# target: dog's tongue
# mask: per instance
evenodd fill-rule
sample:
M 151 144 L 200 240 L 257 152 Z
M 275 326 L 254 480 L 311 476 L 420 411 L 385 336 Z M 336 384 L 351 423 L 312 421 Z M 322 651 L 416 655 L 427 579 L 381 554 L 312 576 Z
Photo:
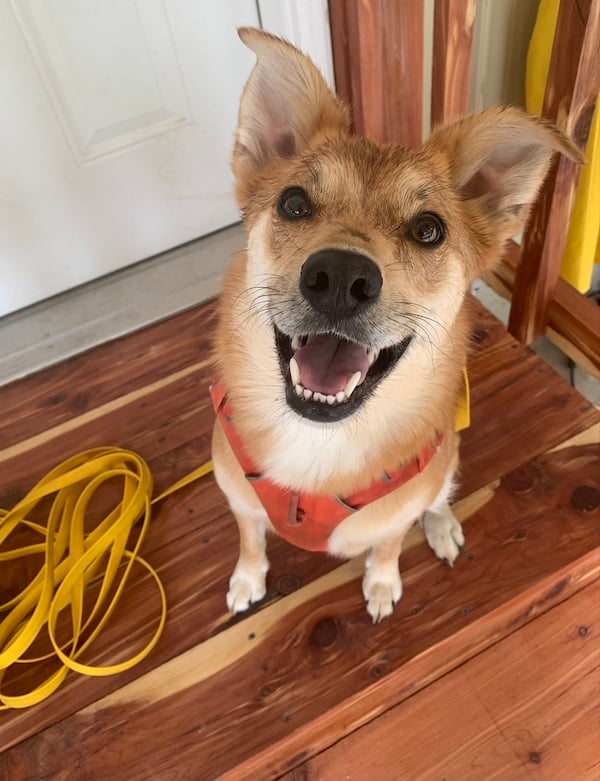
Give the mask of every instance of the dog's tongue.
M 369 361 L 365 347 L 339 339 L 331 335 L 309 336 L 307 343 L 293 354 L 300 370 L 300 383 L 305 388 L 328 395 L 343 391 L 348 381 L 358 370 L 362 373 L 358 385 L 364 381 L 369 367 Z

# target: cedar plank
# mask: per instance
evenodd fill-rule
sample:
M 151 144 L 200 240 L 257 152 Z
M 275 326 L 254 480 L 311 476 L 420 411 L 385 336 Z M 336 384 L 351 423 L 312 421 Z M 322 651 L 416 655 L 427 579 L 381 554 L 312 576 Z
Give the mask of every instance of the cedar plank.
M 396 704 L 428 681 L 514 630 L 598 575 L 598 512 L 581 513 L 569 503 L 573 492 L 581 483 L 598 487 L 598 447 L 589 445 L 554 451 L 535 460 L 534 479 L 525 482 L 521 469 L 505 478 L 492 499 L 467 523 L 468 549 L 453 570 L 445 567 L 419 545 L 400 560 L 406 592 L 393 617 L 373 627 L 364 609 L 358 582 L 351 582 L 302 604 L 278 623 L 273 634 L 257 646 L 250 641 L 252 618 L 248 616 L 249 647 L 242 659 L 208 679 L 151 704 L 136 701 L 73 715 L 4 753 L 8 781 L 36 781 L 70 766 L 98 781 L 124 776 L 133 781 L 157 774 L 164 781 L 179 778 L 206 779 L 231 769 L 231 777 L 270 778 L 294 765 L 294 730 L 310 729 L 311 724 L 327 713 L 327 723 L 306 747 L 312 754 L 342 737 L 347 726 Z M 137 733 L 146 737 L 143 755 L 134 733 L 122 739 L 121 723 L 135 724 Z M 269 755 L 269 772 L 258 772 L 252 758 L 259 751 Z M 343 718 L 335 710 L 351 699 L 369 702 L 369 708 L 354 704 Z M 375 680 L 380 684 L 376 694 L 372 694 Z
M 473 35 L 473 26 L 475 15 L 475 0 L 435 0 L 434 9 L 432 70 L 431 85 L 431 128 L 457 120 L 468 113 L 469 84 L 470 78 Z
M 600 761 L 600 725 L 598 712 L 600 672 L 600 585 L 596 582 L 423 690 L 284 777 L 281 781 L 336 781 L 395 780 L 401 777 L 423 781 L 480 781 L 484 779 L 523 781 L 534 776 L 547 780 L 570 779 L 589 781 L 597 780 Z
M 475 310 L 474 348 L 469 363 L 472 392 L 472 427 L 463 434 L 463 463 L 470 463 L 476 453 L 477 470 L 465 469 L 462 476 L 462 496 L 499 477 L 503 470 L 525 461 L 590 426 L 597 417 L 593 407 L 563 381 L 536 356 L 507 336 L 500 323 L 477 304 Z M 0 470 L 0 493 L 14 502 L 53 464 L 87 447 L 113 444 L 137 450 L 148 462 L 167 450 L 183 445 L 192 436 L 205 436 L 208 444 L 214 417 L 207 391 L 212 369 L 207 366 L 197 372 L 155 391 L 125 403 L 119 409 L 84 420 L 80 427 L 60 433 L 35 448 L 18 454 Z M 494 431 L 499 424 L 503 427 L 503 437 L 498 441 Z M 507 462 L 505 466 L 498 457 L 501 442 Z M 0 506 L 8 506 L 11 502 L 0 500 Z M 23 405 L 27 406 L 29 399 L 24 395 Z M 519 431 L 520 437 L 515 441 L 514 431 Z M 208 447 L 203 461 L 210 457 Z M 173 480 L 183 475 L 172 474 Z M 0 391 L 0 405 L 4 391 Z
M 191 497 L 178 505 L 168 498 L 156 514 L 142 553 L 157 571 L 167 591 L 168 614 L 164 633 L 152 654 L 131 670 L 116 676 L 93 679 L 70 674 L 59 693 L 31 709 L 0 713 L 0 751 L 81 708 L 210 637 L 235 621 L 228 614 L 225 603 L 227 583 L 237 557 L 238 534 L 235 522 L 225 506 L 220 492 L 213 481 L 208 481 L 191 490 Z M 144 570 L 137 568 L 127 586 L 118 610 L 83 661 L 95 664 L 111 664 L 128 657 L 141 648 L 151 635 L 158 615 L 159 601 L 154 584 Z M 268 592 L 261 608 L 320 576 L 340 564 L 326 555 L 302 551 L 273 536 L 269 542 L 271 567 L 268 578 Z M 10 672 L 6 692 L 27 691 L 36 672 L 27 667 Z M 165 525 L 185 528 L 185 533 L 164 532 Z M 16 584 L 12 583 L 11 593 L 17 593 Z M 173 516 L 167 504 L 172 501 Z
M 0 448 L 5 448 L 80 415 L 132 391 L 136 390 L 208 357 L 216 315 L 216 302 L 209 302 L 121 338 L 110 341 L 65 361 L 0 388 L 2 416 L 0 423 Z
M 123 442 L 146 456 L 155 477 L 158 491 L 208 458 L 212 414 L 206 394 L 200 387 L 209 380 L 204 370 L 198 378 L 191 376 L 169 388 L 167 407 L 163 408 L 160 392 L 126 406 L 116 414 L 101 417 L 19 458 L 13 460 L 9 472 L 11 482 L 15 479 L 15 460 L 26 470 L 42 472 L 42 465 L 50 455 L 63 457 L 84 447 L 98 444 L 95 437 L 100 429 L 108 442 L 113 437 L 131 434 L 132 440 Z M 146 555 L 180 539 L 184 548 L 192 552 L 199 548 L 196 530 L 211 538 L 213 525 L 225 525 L 229 532 L 222 541 L 222 550 L 228 551 L 230 559 L 237 548 L 237 534 L 231 516 L 223 514 L 224 502 L 209 477 L 202 483 L 166 500 L 156 513 L 144 551 Z M 514 364 L 512 342 L 499 323 L 480 309 L 475 334 L 476 349 L 473 361 L 474 407 L 474 425 L 470 432 L 481 430 L 478 415 L 485 420 L 484 406 L 490 403 L 487 397 L 477 401 L 478 375 L 477 364 L 486 364 L 489 351 L 495 352 L 495 364 L 500 367 Z M 292 580 L 306 582 L 336 566 L 335 561 L 296 551 L 278 540 L 275 544 L 275 561 L 293 559 Z M 181 646 L 166 643 L 164 655 L 150 657 L 156 663 L 182 650 Z M 194 587 L 201 591 L 205 582 L 191 555 L 191 564 L 199 578 Z M 220 602 L 215 614 L 201 619 L 208 627 L 222 612 Z M 12 586 L 18 581 L 11 578 L 11 568 L 4 567 L 4 582 Z M 187 637 L 189 644 L 200 641 L 205 635 L 192 633 Z M 142 628 L 138 626 L 129 636 L 134 645 Z M 185 441 L 191 431 L 205 433 L 189 442 Z M 221 563 L 225 578 L 232 564 L 226 560 Z M 563 440 L 567 434 L 567 429 L 553 438 L 552 442 Z M 509 465 L 514 467 L 524 455 L 517 453 Z M 107 635 L 117 647 L 120 628 L 115 635 Z M 168 548 L 168 554 L 179 560 L 174 548 Z M 144 413 L 135 415 L 137 405 L 143 405 Z M 568 433 L 581 428 L 583 424 L 568 427 Z M 171 610 L 176 611 L 179 604 L 177 596 Z M 225 587 L 221 584 L 217 589 L 222 596 Z M 485 372 L 493 372 L 493 365 L 488 365 Z M 478 470 L 468 470 L 469 474 L 479 474 Z M 203 397 L 202 403 L 198 405 L 198 395 Z M 57 454 L 57 443 L 63 452 Z M 141 667 L 134 672 L 138 674 L 145 668 Z M 129 428 L 124 431 L 123 420 Z M 172 580 L 167 576 L 168 587 Z
M 413 147 L 422 143 L 421 111 L 406 111 L 406 104 L 421 105 L 423 86 L 423 25 L 424 13 L 422 0 L 405 0 L 401 3 L 390 3 L 383 0 L 373 0 L 367 3 L 362 0 L 330 0 L 329 5 L 333 55 L 338 93 L 350 107 L 353 129 L 358 134 L 379 142 L 387 142 Z M 385 81 L 387 89 L 381 90 L 381 84 Z
M 80 425 L 48 438 L 32 448 L 25 447 L 7 461 L 0 450 L 0 494 L 24 495 L 29 487 L 60 461 L 86 449 L 110 445 L 133 449 L 148 461 L 159 455 L 211 430 L 214 416 L 207 388 L 210 380 L 210 368 L 208 366 L 167 386 L 127 402 L 114 411 L 85 418 Z M 209 458 L 208 438 L 206 454 Z M 173 479 L 183 476 L 174 474 Z
M 237 534 L 233 520 L 224 510 L 225 503 L 210 477 L 202 483 L 166 500 L 156 513 L 143 554 L 160 567 L 164 555 L 167 588 L 173 591 L 172 616 L 183 615 L 184 627 L 173 641 L 167 632 L 162 653 L 156 652 L 143 665 L 119 679 L 103 679 L 100 688 L 90 687 L 90 680 L 67 684 L 74 691 L 64 698 L 70 703 L 64 715 L 202 640 L 223 620 L 223 599 L 225 584 L 237 550 Z M 9 490 L 19 493 L 51 464 L 73 452 L 98 444 L 98 432 L 102 432 L 102 442 L 119 441 L 146 456 L 155 477 L 158 491 L 208 458 L 212 413 L 206 391 L 209 370 L 205 369 L 170 386 L 167 394 L 158 392 L 141 398 L 108 415 L 101 415 L 82 426 L 12 460 L 4 473 Z M 533 449 L 531 437 L 521 438 L 518 443 L 522 450 L 512 447 L 512 458 L 504 458 L 499 468 L 493 449 L 487 454 L 488 466 L 480 471 L 478 461 L 486 450 L 477 446 L 478 434 L 505 391 L 499 390 L 494 397 L 494 384 L 489 378 L 498 367 L 509 375 L 519 375 L 515 354 L 527 357 L 527 352 L 513 343 L 497 321 L 477 306 L 472 375 L 474 401 L 473 416 L 474 425 L 464 438 L 468 446 L 472 436 L 472 447 L 463 460 L 470 490 L 486 482 L 486 476 L 517 465 L 533 453 L 561 441 L 590 424 L 594 414 L 584 416 L 580 411 L 568 422 L 561 405 L 554 413 L 559 423 L 549 432 L 538 426 Z M 336 566 L 336 561 L 295 550 L 281 541 L 273 541 L 274 573 L 293 575 L 287 582 L 308 582 Z M 0 721 L 7 727 L 5 738 L 9 743 L 59 718 L 61 711 L 51 699 L 52 706 L 42 705 L 26 716 L 11 714 Z M 224 554 L 213 566 L 220 568 L 220 579 L 213 587 L 204 569 L 198 567 L 196 557 L 206 538 L 219 540 L 219 555 Z M 125 641 L 121 624 L 106 635 L 108 645 L 125 653 L 147 636 L 147 629 L 139 623 L 129 627 Z M 203 593 L 207 586 L 214 589 L 215 598 L 206 601 L 205 610 L 192 606 L 189 621 L 186 612 L 193 593 Z M 568 386 L 552 374 L 546 387 L 561 390 Z M 582 402 L 578 394 L 568 388 L 567 395 L 571 405 Z M 479 395 L 479 387 L 487 379 L 491 388 Z M 530 360 L 539 367 L 541 362 L 529 353 Z M 4 568 L 3 575 L 10 581 L 10 568 Z M 104 660 L 102 647 L 98 645 L 98 658 Z M 186 629 L 190 621 L 195 623 L 193 632 Z M 16 465 L 21 469 L 21 485 L 14 480 L 20 475 Z M 171 555 L 178 566 L 169 564 Z M 189 440 L 190 433 L 201 435 Z
M 548 366 L 532 352 L 516 347 L 508 351 L 515 357 L 512 361 L 497 359 L 496 370 L 485 374 L 475 371 L 471 386 L 472 426 L 461 434 L 461 465 L 459 473 L 460 495 L 468 494 L 482 485 L 493 481 L 520 462 L 523 463 L 591 425 L 599 417 L 594 407 L 564 381 Z M 475 368 L 476 362 L 474 358 L 471 364 Z

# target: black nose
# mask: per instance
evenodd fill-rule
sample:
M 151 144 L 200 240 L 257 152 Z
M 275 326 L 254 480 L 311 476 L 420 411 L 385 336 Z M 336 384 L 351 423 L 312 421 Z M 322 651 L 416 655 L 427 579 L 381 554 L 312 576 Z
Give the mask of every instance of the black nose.
M 333 321 L 353 316 L 360 313 L 377 300 L 381 290 L 383 280 L 377 265 L 367 257 L 350 251 L 327 249 L 315 253 L 309 257 L 302 267 L 300 278 L 300 289 L 305 299 L 318 311 L 325 314 Z

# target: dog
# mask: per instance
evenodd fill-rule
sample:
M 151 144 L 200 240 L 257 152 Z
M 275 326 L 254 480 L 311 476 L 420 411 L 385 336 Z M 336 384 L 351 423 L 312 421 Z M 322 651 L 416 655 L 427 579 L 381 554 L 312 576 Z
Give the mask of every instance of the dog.
M 403 593 L 398 561 L 405 532 L 419 519 L 435 554 L 452 565 L 464 543 L 463 532 L 450 507 L 458 464 L 457 402 L 462 392 L 472 317 L 467 293 L 473 280 L 497 261 L 507 240 L 521 230 L 556 151 L 580 162 L 581 154 L 571 141 L 552 125 L 515 108 L 491 109 L 439 128 L 417 150 L 378 144 L 350 133 L 348 108 L 334 95 L 311 60 L 287 42 L 257 29 L 241 28 L 238 35 L 258 58 L 243 92 L 232 159 L 237 199 L 248 234 L 247 250 L 237 255 L 225 277 L 215 341 L 216 375 L 211 391 L 217 415 L 212 440 L 214 475 L 239 525 L 240 551 L 225 601 L 234 615 L 263 598 L 266 592 L 266 530 L 273 530 L 299 546 L 348 559 L 367 552 L 362 587 L 367 611 L 375 623 L 390 614 Z

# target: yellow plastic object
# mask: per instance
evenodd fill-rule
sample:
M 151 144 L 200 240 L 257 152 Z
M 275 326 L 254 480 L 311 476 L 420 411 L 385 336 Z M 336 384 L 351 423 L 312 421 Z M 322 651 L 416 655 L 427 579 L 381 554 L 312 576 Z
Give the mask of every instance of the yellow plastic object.
M 64 461 L 44 476 L 12 510 L 0 509 L 0 563 L 42 556 L 43 560 L 25 588 L 7 603 L 0 605 L 0 614 L 6 614 L 0 625 L 0 710 L 29 707 L 43 701 L 61 685 L 69 670 L 92 676 L 107 676 L 125 671 L 142 661 L 154 648 L 164 630 L 167 608 L 165 590 L 156 571 L 138 554 L 149 527 L 152 505 L 211 472 L 212 462 L 207 462 L 152 499 L 153 479 L 147 463 L 136 453 L 115 447 L 105 447 L 85 451 Z M 78 661 L 83 653 L 90 648 L 114 612 L 135 563 L 143 566 L 153 578 L 159 594 L 161 610 L 154 634 L 139 652 L 127 660 L 108 666 L 94 666 Z M 10 696 L 2 691 L 2 682 L 7 670 L 14 664 L 36 664 L 54 657 L 60 662 L 58 669 L 29 692 Z M 113 508 L 90 531 L 88 507 L 93 504 L 94 495 L 109 481 L 121 481 L 120 498 Z M 456 410 L 456 430 L 465 429 L 470 423 L 469 381 L 464 369 L 464 385 Z M 6 549 L 5 542 L 24 527 L 39 535 L 40 542 Z M 71 635 L 60 643 L 57 637 L 57 622 L 61 612 L 70 609 Z M 48 639 L 54 649 L 46 655 L 28 658 L 24 656 L 38 638 Z M 53 497 L 46 523 L 33 522 L 27 518 L 36 506 Z M 92 607 L 84 606 L 84 591 L 93 579 L 100 585 Z M 140 530 L 128 548 L 133 530 L 140 521 Z
M 580 292 L 585 293 L 590 288 L 594 263 L 600 260 L 600 111 L 596 109 L 586 149 L 587 164 L 582 168 L 561 267 L 561 276 Z M 540 114 L 542 107 L 559 7 L 559 0 L 541 0 L 528 52 L 526 75 L 526 104 L 529 111 Z
M 463 387 L 459 396 L 455 416 L 455 431 L 458 432 L 467 428 L 470 426 L 470 390 L 467 369 L 463 367 Z
M 14 598 L 0 607 L 0 613 L 7 614 L 0 623 L 0 709 L 29 707 L 45 699 L 61 685 L 69 669 L 91 676 L 113 675 L 133 667 L 149 654 L 156 644 L 163 630 L 166 618 L 166 598 L 163 586 L 156 571 L 138 554 L 149 527 L 152 504 L 211 471 L 213 466 L 209 461 L 151 501 L 153 479 L 147 464 L 140 456 L 127 450 L 108 447 L 83 452 L 65 461 L 50 472 L 11 510 L 0 510 L 0 546 L 14 533 L 24 526 L 38 534 L 39 542 L 11 549 L 0 548 L 0 562 L 17 559 L 43 556 L 43 561 L 25 588 Z M 155 631 L 143 649 L 129 659 L 113 665 L 101 667 L 81 663 L 79 659 L 99 635 L 116 607 L 135 563 L 145 567 L 153 578 L 159 593 L 161 612 Z M 15 663 L 33 664 L 57 656 L 60 667 L 44 681 L 29 692 L 19 695 L 7 695 L 1 691 L 2 680 L 7 669 Z M 96 493 L 108 480 L 121 482 L 121 495 L 115 507 L 90 530 L 88 509 Z M 27 519 L 33 508 L 48 497 L 54 497 L 46 524 L 38 524 Z M 37 638 L 46 635 L 54 650 L 42 657 L 28 658 L 24 656 Z M 71 623 L 70 638 L 60 644 L 56 636 L 59 613 L 70 609 Z M 94 605 L 84 610 L 84 590 L 93 578 L 100 583 Z M 129 548 L 131 533 L 139 521 L 142 525 Z

